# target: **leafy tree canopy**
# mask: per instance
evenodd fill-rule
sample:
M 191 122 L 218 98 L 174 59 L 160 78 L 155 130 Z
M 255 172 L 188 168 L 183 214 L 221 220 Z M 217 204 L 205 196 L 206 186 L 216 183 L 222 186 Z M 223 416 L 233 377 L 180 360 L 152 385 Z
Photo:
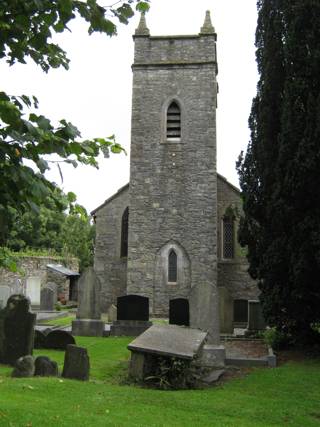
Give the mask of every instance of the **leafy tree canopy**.
M 78 163 L 87 164 L 97 167 L 96 158 L 101 151 L 107 156 L 110 151 L 118 154 L 122 149 L 113 136 L 105 138 L 95 138 L 83 141 L 79 130 L 64 118 L 56 125 L 41 114 L 36 114 L 38 103 L 36 96 L 17 95 L 0 92 L 0 170 L 1 182 L 0 205 L 0 246 L 4 246 L 8 236 L 11 209 L 21 212 L 33 211 L 38 212 L 39 206 L 45 198 L 50 196 L 59 206 L 60 198 L 55 198 L 54 185 L 43 176 L 50 167 L 50 154 L 58 154 L 62 160 L 72 164 L 76 167 Z M 69 61 L 65 51 L 52 41 L 53 34 L 68 30 L 68 23 L 76 17 L 82 17 L 88 24 L 88 33 L 101 32 L 110 36 L 117 35 L 117 23 L 127 24 L 129 19 L 134 15 L 134 11 L 146 12 L 149 6 L 148 1 L 136 0 L 118 1 L 109 6 L 100 6 L 97 0 L 5 0 L 0 2 L 0 57 L 10 65 L 17 62 L 24 63 L 30 58 L 46 72 L 51 68 L 63 67 L 68 70 Z M 5 254 L 0 259 L 0 266 L 4 264 Z
M 239 158 L 238 169 L 244 202 L 244 216 L 240 230 L 240 242 L 247 245 L 251 276 L 258 280 L 264 313 L 269 324 L 300 339 L 314 336 L 313 329 L 320 320 L 320 287 L 317 279 L 320 275 L 320 201 L 319 197 L 320 179 L 319 169 L 320 149 L 320 2 L 311 0 L 258 0 L 259 16 L 256 34 L 257 60 L 260 77 L 249 120 L 251 138 L 246 155 Z

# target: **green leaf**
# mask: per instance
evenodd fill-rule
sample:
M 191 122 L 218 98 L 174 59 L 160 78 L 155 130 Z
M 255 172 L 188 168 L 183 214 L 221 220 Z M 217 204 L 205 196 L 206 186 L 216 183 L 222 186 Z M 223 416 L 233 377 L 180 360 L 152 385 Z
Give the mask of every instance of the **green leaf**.
M 41 115 L 38 118 L 37 122 L 40 128 L 45 131 L 50 130 L 54 129 L 53 128 L 50 123 L 50 120 Z
M 142 13 L 148 12 L 149 8 L 150 10 L 150 5 L 145 1 L 142 1 L 138 2 L 136 6 L 136 10 Z
M 41 158 L 36 162 L 38 169 L 39 167 L 40 172 L 43 173 L 47 170 L 49 169 L 49 167 L 48 162 Z
M 76 194 L 72 192 L 68 192 L 67 195 L 68 201 L 71 203 L 75 202 L 77 197 L 76 198 Z

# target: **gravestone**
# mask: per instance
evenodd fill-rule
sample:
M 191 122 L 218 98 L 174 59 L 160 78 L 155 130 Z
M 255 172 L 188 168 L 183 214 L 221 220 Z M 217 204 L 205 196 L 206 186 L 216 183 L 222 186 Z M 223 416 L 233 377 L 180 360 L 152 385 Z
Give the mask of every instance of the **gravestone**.
M 16 294 L 24 294 L 24 290 L 22 280 L 20 279 L 16 279 L 14 284 L 11 285 L 10 290 L 11 295 Z
M 22 295 L 11 295 L 8 300 L 6 307 L 0 311 L 0 362 L 14 365 L 17 359 L 18 359 L 22 356 L 31 355 L 33 350 L 34 334 L 34 328 L 36 320 L 36 314 L 29 312 L 30 304 L 29 299 Z
M 100 304 L 100 283 L 92 267 L 89 267 L 81 276 L 78 283 L 78 302 L 77 319 L 72 322 L 72 333 L 77 336 L 103 336 L 104 332 L 104 323 L 101 319 Z
M 181 298 L 176 298 L 178 299 L 173 299 L 169 301 L 169 324 L 181 325 L 188 326 L 190 325 L 189 314 L 189 302 L 187 299 Z
M 49 349 L 66 350 L 68 344 L 76 344 L 74 337 L 68 332 L 67 331 L 59 330 L 53 330 L 48 333 L 45 338 L 45 348 Z
M 50 287 L 46 286 L 41 289 L 40 300 L 40 310 L 43 311 L 54 311 L 56 300 L 56 294 L 54 290 Z
M 34 376 L 35 368 L 34 358 L 30 355 L 26 355 L 21 357 L 16 360 L 14 369 L 11 374 L 12 377 L 30 377 Z
M 117 298 L 117 320 L 112 323 L 110 334 L 114 336 L 138 336 L 151 326 L 153 324 L 149 320 L 149 299 L 146 297 L 135 295 L 125 295 Z
M 112 304 L 109 308 L 107 312 L 108 322 L 111 323 L 117 320 L 117 308 L 116 306 Z
M 35 329 L 34 340 L 34 348 L 37 349 L 45 348 L 46 337 L 47 335 L 51 330 L 51 328 L 48 328 L 43 330 Z
M 117 297 L 117 320 L 127 320 L 148 321 L 149 319 L 149 299 L 146 297 L 135 295 L 125 295 L 127 296 Z
M 49 357 L 45 356 L 38 356 L 35 360 L 35 364 L 34 362 L 35 368 L 34 375 L 37 376 L 58 376 L 58 367 L 57 362 L 51 360 Z
M 89 372 L 90 368 L 89 357 L 85 348 L 80 347 L 73 345 L 68 345 L 66 351 L 65 355 L 63 371 L 62 376 L 66 378 L 73 379 L 83 380 L 84 381 L 89 380 Z
M 248 315 L 249 315 L 248 329 L 254 331 L 263 330 L 266 328 L 266 324 L 263 315 L 261 305 L 259 301 L 250 300 L 249 303 Z
M 6 306 L 8 298 L 9 298 L 11 294 L 11 290 L 10 287 L 5 285 L 6 286 L 0 286 L 0 309 L 2 309 Z

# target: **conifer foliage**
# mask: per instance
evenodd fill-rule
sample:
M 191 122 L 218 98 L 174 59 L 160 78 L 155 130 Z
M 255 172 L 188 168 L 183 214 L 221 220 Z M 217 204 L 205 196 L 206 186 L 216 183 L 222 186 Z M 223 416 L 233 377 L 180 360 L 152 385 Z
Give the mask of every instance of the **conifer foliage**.
M 240 243 L 248 246 L 249 272 L 259 283 L 264 314 L 269 324 L 300 338 L 313 336 L 312 332 L 320 318 L 320 32 L 320 0 L 258 0 L 258 20 L 256 34 L 256 56 L 260 77 L 249 120 L 251 138 L 246 155 L 241 154 L 237 165 L 244 202 L 244 212 L 239 235 Z

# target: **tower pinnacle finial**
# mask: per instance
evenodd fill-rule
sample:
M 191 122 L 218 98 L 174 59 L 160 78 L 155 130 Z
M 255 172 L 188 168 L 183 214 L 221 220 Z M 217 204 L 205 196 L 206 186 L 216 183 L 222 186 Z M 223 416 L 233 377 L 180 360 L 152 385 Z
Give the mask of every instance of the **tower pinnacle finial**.
M 215 29 L 212 24 L 211 20 L 210 11 L 206 11 L 206 13 L 204 23 L 202 27 L 201 26 L 200 34 L 215 34 Z
M 150 34 L 150 32 L 147 26 L 146 21 L 145 14 L 143 13 L 141 13 L 139 24 L 136 30 L 135 31 L 135 36 L 149 36 Z

